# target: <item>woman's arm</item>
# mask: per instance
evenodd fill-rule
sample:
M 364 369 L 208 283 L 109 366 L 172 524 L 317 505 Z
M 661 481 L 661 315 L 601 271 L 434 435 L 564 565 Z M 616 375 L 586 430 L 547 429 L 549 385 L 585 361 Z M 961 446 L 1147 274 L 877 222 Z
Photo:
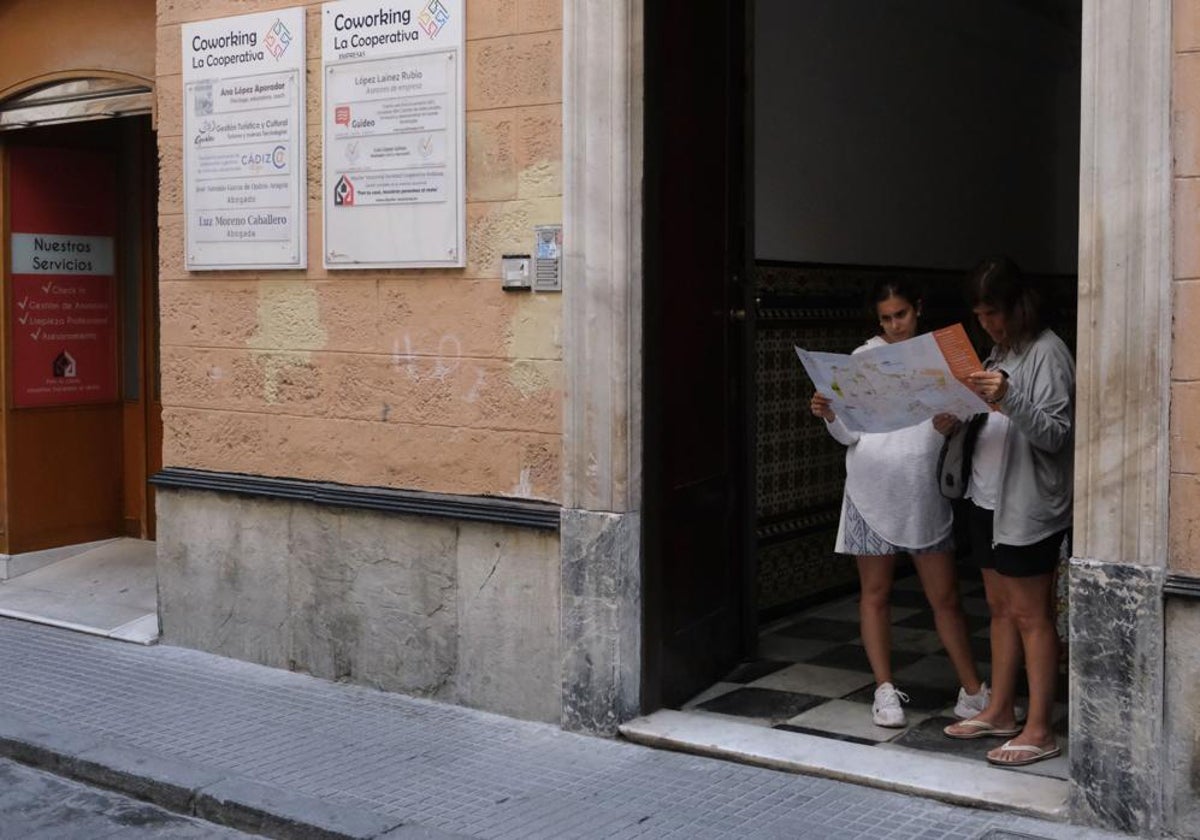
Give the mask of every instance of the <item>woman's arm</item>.
M 841 420 L 837 418 L 828 397 L 818 392 L 813 395 L 810 404 L 810 410 L 813 415 L 824 420 L 828 431 L 835 440 L 847 446 L 854 444 L 859 440 L 860 433 L 849 430 Z
M 1029 397 L 1019 388 L 1013 387 L 1011 382 L 997 404 L 1034 447 L 1049 452 L 1057 452 L 1070 441 L 1073 417 L 1074 365 L 1065 346 L 1056 343 L 1045 346 L 1022 372 L 1033 379 Z

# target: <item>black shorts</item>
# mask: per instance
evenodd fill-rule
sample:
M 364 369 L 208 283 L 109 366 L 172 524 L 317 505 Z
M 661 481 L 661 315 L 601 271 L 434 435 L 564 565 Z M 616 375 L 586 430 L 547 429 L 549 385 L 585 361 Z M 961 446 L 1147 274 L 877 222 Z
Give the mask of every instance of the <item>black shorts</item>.
M 981 568 L 992 569 L 1001 575 L 1009 577 L 1030 577 L 1053 573 L 1058 563 L 1062 544 L 1066 531 L 1061 531 L 1031 545 L 1017 546 L 1002 544 L 993 544 L 993 512 L 969 502 L 967 509 L 971 550 L 972 557 Z

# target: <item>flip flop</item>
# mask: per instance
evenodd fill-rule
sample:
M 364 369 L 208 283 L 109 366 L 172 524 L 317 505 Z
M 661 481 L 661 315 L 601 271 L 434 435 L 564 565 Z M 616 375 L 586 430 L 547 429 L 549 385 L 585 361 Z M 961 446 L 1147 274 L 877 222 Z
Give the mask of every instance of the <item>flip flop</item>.
M 943 729 L 943 733 L 949 738 L 961 740 L 969 740 L 986 737 L 1012 737 L 1021 733 L 1022 727 L 1003 728 L 997 727 L 990 723 L 976 719 L 970 719 L 957 722 L 949 725 Z M 972 731 L 956 733 L 949 731 L 954 727 L 966 727 Z
M 1019 767 L 1028 765 L 1055 757 L 1061 754 L 1060 748 L 1056 745 L 1049 749 L 1044 749 L 1034 745 L 1014 745 L 1010 740 L 996 750 L 1002 753 L 1026 753 L 1028 757 L 1011 760 L 996 760 L 990 754 L 986 756 L 988 762 L 996 766 Z

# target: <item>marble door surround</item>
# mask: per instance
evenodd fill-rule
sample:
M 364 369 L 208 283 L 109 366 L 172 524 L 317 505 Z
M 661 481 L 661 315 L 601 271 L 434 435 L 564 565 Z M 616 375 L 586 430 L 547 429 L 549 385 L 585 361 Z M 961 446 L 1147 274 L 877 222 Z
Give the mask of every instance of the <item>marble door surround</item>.
M 1167 558 L 1168 414 L 1171 325 L 1171 0 L 1087 0 L 1083 4 L 1075 546 L 1072 564 L 1071 811 L 1074 821 L 1154 834 L 1163 829 L 1164 633 L 1163 587 Z M 567 372 L 562 530 L 562 654 L 563 726 L 607 734 L 640 711 L 642 597 L 640 545 L 641 383 L 642 0 L 564 0 L 564 353 Z
M 1164 751 L 1164 583 L 1168 556 L 1169 382 L 1171 359 L 1172 201 L 1171 98 L 1172 0 L 1089 0 L 1083 4 L 1075 515 L 1071 584 L 1071 814 L 1076 821 L 1152 835 L 1163 829 Z
M 641 327 L 642 260 L 641 243 L 643 0 L 564 0 L 564 150 L 564 364 L 566 372 L 564 419 L 561 616 L 562 722 L 569 729 L 615 734 L 618 725 L 641 712 L 642 589 L 640 543 L 642 410 Z

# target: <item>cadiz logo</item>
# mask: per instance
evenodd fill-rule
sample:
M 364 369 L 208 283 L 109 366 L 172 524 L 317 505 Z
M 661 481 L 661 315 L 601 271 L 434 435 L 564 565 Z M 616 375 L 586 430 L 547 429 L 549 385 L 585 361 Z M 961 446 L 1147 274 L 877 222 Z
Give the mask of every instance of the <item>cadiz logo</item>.
M 334 189 L 333 194 L 335 206 L 353 206 L 355 202 L 355 192 L 354 185 L 347 176 L 343 175 L 339 177 Z
M 258 171 L 269 164 L 277 169 L 284 169 L 287 164 L 287 150 L 283 145 L 277 145 L 270 154 L 263 152 L 246 153 L 240 157 L 241 164 L 252 171 Z
M 281 20 L 276 19 L 263 38 L 263 43 L 266 49 L 278 60 L 284 55 L 292 42 L 293 37 Z
M 448 22 L 450 17 L 450 12 L 440 0 L 430 0 L 418 18 L 418 22 L 429 38 L 435 38 Z

